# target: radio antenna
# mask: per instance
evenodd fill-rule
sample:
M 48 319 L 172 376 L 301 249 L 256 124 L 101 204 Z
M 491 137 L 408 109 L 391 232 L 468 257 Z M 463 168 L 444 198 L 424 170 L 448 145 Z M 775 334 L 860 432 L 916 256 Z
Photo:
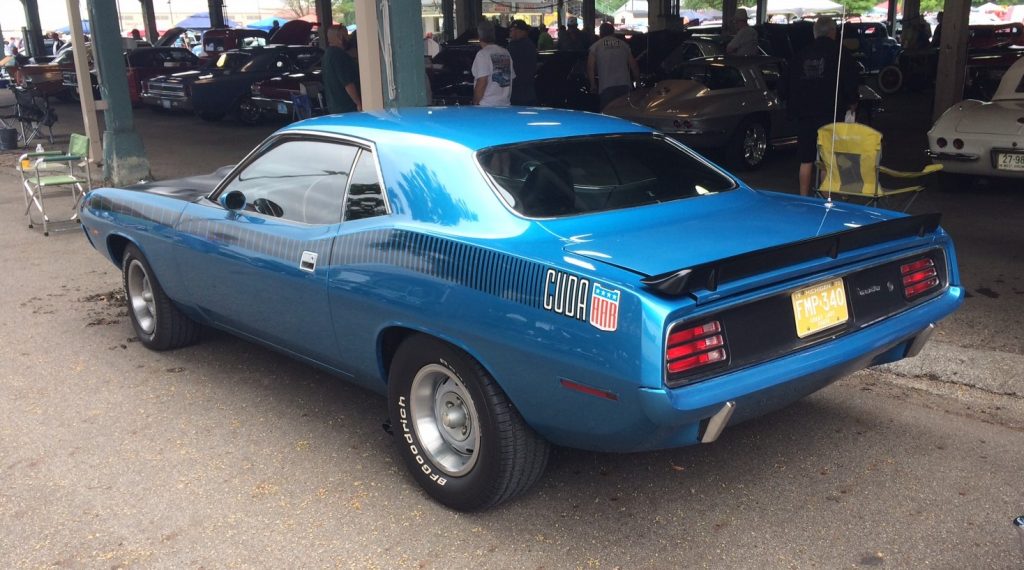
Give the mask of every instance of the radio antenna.
M 839 28 L 839 36 L 837 58 L 836 81 L 834 96 L 833 119 L 835 120 L 838 115 L 838 100 L 842 61 L 843 45 L 845 30 L 845 3 L 842 7 Z M 835 156 L 835 147 L 836 129 L 834 123 L 831 130 L 832 142 L 830 149 L 830 166 L 828 170 L 829 181 L 826 202 L 826 207 L 830 208 L 832 205 L 831 193 L 834 171 L 836 167 Z

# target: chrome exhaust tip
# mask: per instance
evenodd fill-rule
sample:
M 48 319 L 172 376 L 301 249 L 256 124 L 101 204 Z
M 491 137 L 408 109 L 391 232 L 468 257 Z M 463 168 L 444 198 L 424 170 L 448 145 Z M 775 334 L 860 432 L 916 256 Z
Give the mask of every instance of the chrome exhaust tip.
M 907 350 L 905 356 L 908 358 L 917 356 L 921 351 L 932 335 L 935 329 L 935 323 L 930 323 L 926 328 L 916 335 Z
M 727 424 L 736 407 L 735 401 L 727 401 L 718 412 L 709 419 L 703 435 L 701 439 L 701 443 L 711 443 L 717 440 L 717 439 Z

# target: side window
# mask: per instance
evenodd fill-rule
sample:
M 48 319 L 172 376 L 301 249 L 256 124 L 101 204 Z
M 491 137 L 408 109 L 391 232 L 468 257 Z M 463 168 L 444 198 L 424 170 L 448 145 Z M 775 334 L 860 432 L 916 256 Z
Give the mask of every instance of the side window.
M 264 153 L 247 166 L 224 188 L 223 192 L 240 191 L 246 196 L 246 209 L 270 216 L 308 224 L 333 224 L 341 220 L 342 200 L 352 164 L 358 151 L 356 147 L 321 141 L 286 141 Z
M 345 203 L 345 220 L 350 221 L 384 215 L 387 213 L 383 192 L 383 187 L 378 177 L 373 154 L 364 150 L 360 154 L 352 172 L 349 188 Z
M 733 67 L 714 65 L 708 65 L 708 81 L 706 84 L 709 89 L 713 90 L 743 87 L 745 83 L 739 70 Z

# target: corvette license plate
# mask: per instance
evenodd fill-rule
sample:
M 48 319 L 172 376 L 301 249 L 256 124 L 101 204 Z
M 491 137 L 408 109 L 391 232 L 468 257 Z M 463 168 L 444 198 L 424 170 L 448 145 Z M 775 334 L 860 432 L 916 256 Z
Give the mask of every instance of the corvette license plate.
M 793 292 L 791 296 L 796 327 L 797 337 L 803 338 L 817 332 L 845 322 L 849 319 L 843 279 L 835 279 L 830 281 L 821 283 Z
M 161 104 L 164 109 L 169 109 L 172 107 L 172 103 L 170 100 L 166 99 L 161 99 Z
M 998 152 L 996 158 L 996 168 L 1000 170 L 1019 171 L 1024 171 L 1024 153 Z
M 278 103 L 277 106 L 277 113 L 287 115 L 288 113 L 288 108 L 286 104 L 284 103 Z

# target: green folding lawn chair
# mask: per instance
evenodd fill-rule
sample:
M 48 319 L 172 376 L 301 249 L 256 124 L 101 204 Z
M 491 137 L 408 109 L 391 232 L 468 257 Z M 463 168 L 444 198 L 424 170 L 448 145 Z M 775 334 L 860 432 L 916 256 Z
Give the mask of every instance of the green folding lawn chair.
M 69 191 L 73 201 L 71 215 L 66 221 L 78 222 L 78 208 L 84 194 L 91 189 L 91 171 L 88 158 L 90 141 L 88 137 L 77 134 L 71 134 L 67 154 L 60 151 L 31 152 L 22 154 L 17 165 L 22 177 L 26 206 L 25 214 L 29 217 L 29 228 L 33 228 L 35 223 L 33 212 L 36 211 L 41 215 L 44 237 L 49 235 L 51 221 L 45 206 L 45 196 Z

